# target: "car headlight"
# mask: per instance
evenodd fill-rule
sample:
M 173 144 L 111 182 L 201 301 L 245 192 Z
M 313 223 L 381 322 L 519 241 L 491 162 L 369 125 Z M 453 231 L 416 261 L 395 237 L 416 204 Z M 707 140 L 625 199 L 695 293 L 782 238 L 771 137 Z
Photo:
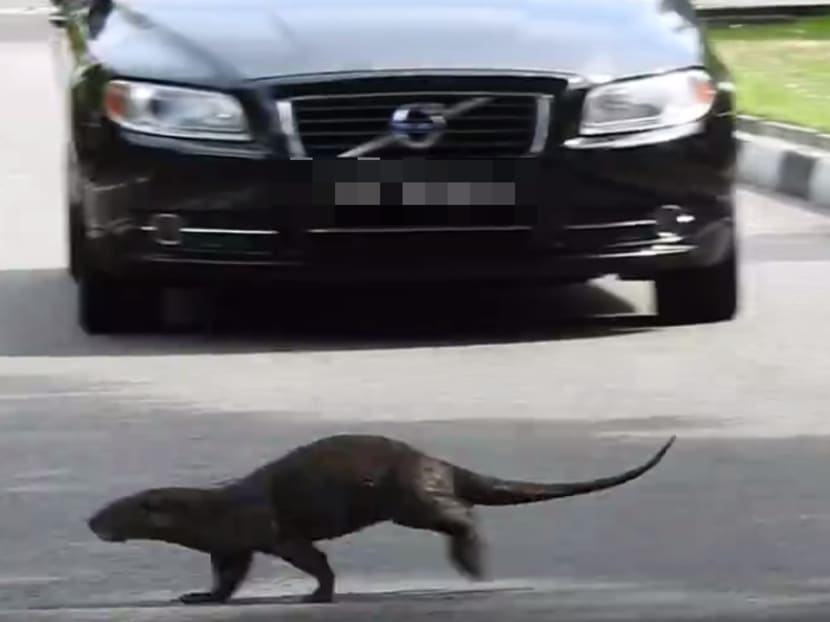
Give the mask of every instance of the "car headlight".
M 707 115 L 717 95 L 712 80 L 706 72 L 699 70 L 689 70 L 609 83 L 593 88 L 587 95 L 584 103 L 580 134 L 588 135 L 612 134 L 652 130 L 695 122 Z
M 132 81 L 113 80 L 106 85 L 104 95 L 104 110 L 109 119 L 126 129 L 154 135 L 182 138 L 231 141 L 246 141 L 251 139 L 246 117 L 239 101 L 231 96 L 217 92 Z

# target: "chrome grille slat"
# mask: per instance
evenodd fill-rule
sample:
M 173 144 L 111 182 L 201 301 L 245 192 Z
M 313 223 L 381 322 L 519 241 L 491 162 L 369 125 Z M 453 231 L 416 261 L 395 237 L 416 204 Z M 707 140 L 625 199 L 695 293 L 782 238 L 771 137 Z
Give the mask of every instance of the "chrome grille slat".
M 546 144 L 552 103 L 552 95 L 534 93 L 463 91 L 414 91 L 408 92 L 337 93 L 329 95 L 304 95 L 280 101 L 279 115 L 286 114 L 286 103 L 290 106 L 291 124 L 281 123 L 281 127 L 292 126 L 295 134 L 288 139 L 294 156 L 301 154 L 310 157 L 352 157 L 359 154 L 375 157 L 404 157 L 411 155 L 430 158 L 487 157 L 521 157 L 539 153 Z M 478 97 L 481 102 L 467 108 L 451 118 L 440 140 L 426 150 L 415 150 L 392 141 L 380 141 L 375 148 L 364 149 L 363 145 L 388 136 L 390 119 L 398 107 L 416 103 L 435 102 L 451 107 Z
M 513 128 L 496 128 L 478 129 L 480 128 L 472 129 L 449 129 L 446 131 L 446 135 L 468 135 L 472 134 L 485 135 L 513 134 L 517 133 L 517 129 Z
M 321 113 L 340 112 L 352 110 L 370 110 L 383 111 L 388 110 L 391 104 L 389 103 L 366 104 L 362 105 L 355 104 L 346 106 L 313 106 L 304 102 L 295 102 L 295 106 L 299 105 L 305 113 Z M 500 111 L 513 109 L 518 113 L 522 111 L 523 107 L 515 103 L 493 102 L 486 107 L 498 109 Z M 413 97 L 413 102 L 417 100 Z
M 445 132 L 445 136 L 456 136 L 477 135 L 484 136 L 510 134 L 516 134 L 517 130 L 512 128 L 502 129 L 497 128 L 495 129 L 450 129 Z M 370 138 L 376 134 L 375 132 L 369 132 L 358 130 L 338 130 L 334 131 L 317 130 L 313 131 L 302 131 L 303 138 L 325 136 L 367 136 Z M 520 129 L 517 133 L 522 133 Z
M 305 118 L 299 122 L 300 127 L 312 125 L 333 125 L 345 123 L 372 123 L 378 125 L 384 125 L 377 117 L 339 117 L 335 119 L 329 118 L 316 119 L 314 118 Z M 461 118 L 456 119 L 455 125 L 460 126 L 466 124 L 486 122 L 507 122 L 520 123 L 525 126 L 528 120 L 525 116 L 517 115 L 512 116 L 504 115 L 497 116 L 491 115 L 482 115 L 476 116 L 473 121 Z
M 490 150 L 494 147 L 521 148 L 527 147 L 524 142 L 518 142 L 501 141 L 488 143 L 484 145 L 473 143 L 461 143 L 455 142 L 450 146 L 457 148 L 471 150 L 477 149 L 482 150 Z M 318 143 L 315 148 L 319 150 L 324 148 L 335 149 L 344 149 L 353 143 L 345 141 L 341 143 L 332 142 L 324 143 Z M 402 147 L 391 146 L 386 149 L 387 151 L 407 151 L 411 156 L 413 153 L 418 156 L 419 152 L 409 151 Z M 375 156 L 366 156 L 370 158 Z

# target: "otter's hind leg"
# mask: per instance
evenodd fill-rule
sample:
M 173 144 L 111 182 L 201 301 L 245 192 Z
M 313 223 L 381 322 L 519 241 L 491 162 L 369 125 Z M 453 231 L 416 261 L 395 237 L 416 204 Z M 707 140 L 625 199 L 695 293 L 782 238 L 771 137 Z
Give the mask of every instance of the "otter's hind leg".
M 278 542 L 271 550 L 274 555 L 282 559 L 296 568 L 314 577 L 317 581 L 318 585 L 315 591 L 303 598 L 303 602 L 310 603 L 331 603 L 334 599 L 334 589 L 335 577 L 325 554 L 308 541 L 293 540 Z
M 427 458 L 418 461 L 405 475 L 401 488 L 402 494 L 392 520 L 396 524 L 411 528 L 436 532 L 448 537 L 449 557 L 455 567 L 463 574 L 472 579 L 481 580 L 485 576 L 484 566 L 483 541 L 479 533 L 472 508 L 455 496 L 454 484 L 450 467 L 440 462 Z
M 213 580 L 212 589 L 208 592 L 193 592 L 182 595 L 179 600 L 186 604 L 198 604 L 221 603 L 226 602 L 237 589 L 247 575 L 253 559 L 253 553 L 224 554 L 211 554 L 211 561 Z

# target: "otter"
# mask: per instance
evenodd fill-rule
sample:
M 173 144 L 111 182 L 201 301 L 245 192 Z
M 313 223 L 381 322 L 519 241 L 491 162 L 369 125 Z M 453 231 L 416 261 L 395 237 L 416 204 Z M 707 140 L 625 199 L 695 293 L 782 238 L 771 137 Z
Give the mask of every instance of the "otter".
M 184 594 L 177 599 L 186 604 L 226 603 L 244 580 L 256 553 L 276 556 L 317 580 L 316 588 L 302 602 L 329 603 L 334 600 L 335 576 L 325 554 L 314 545 L 318 541 L 335 539 L 383 522 L 441 534 L 447 538 L 449 559 L 460 573 L 474 581 L 484 579 L 483 545 L 473 511 L 474 506 L 507 506 L 534 503 L 604 490 L 638 478 L 659 463 L 676 439 L 673 435 L 652 458 L 641 466 L 614 476 L 572 483 L 539 483 L 501 479 L 483 475 L 425 453 L 404 442 L 384 436 L 342 434 L 321 438 L 296 448 L 240 478 L 205 488 L 169 487 L 147 489 L 112 501 L 86 521 L 92 532 L 103 541 L 153 540 L 181 546 L 210 555 L 213 581 L 211 590 Z

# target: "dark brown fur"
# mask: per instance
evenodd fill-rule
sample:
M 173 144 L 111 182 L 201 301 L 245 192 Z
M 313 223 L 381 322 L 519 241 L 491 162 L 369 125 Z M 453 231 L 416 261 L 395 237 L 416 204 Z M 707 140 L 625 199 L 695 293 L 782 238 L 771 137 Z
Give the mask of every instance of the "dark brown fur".
M 326 437 L 297 448 L 240 479 L 212 488 L 154 488 L 113 501 L 87 521 L 93 532 L 105 541 L 154 540 L 183 546 L 210 554 L 213 573 L 212 590 L 182 595 L 184 603 L 225 602 L 245 579 L 255 552 L 276 556 L 317 579 L 317 589 L 304 600 L 311 602 L 332 602 L 334 593 L 334 575 L 323 552 L 313 545 L 317 541 L 334 539 L 386 521 L 414 529 L 433 531 L 447 536 L 450 558 L 460 572 L 475 580 L 483 577 L 482 545 L 472 510 L 473 506 L 517 505 L 594 492 L 622 484 L 644 474 L 660 461 L 674 441 L 674 436 L 646 463 L 619 475 L 585 482 L 546 484 L 503 480 L 480 475 L 424 453 L 403 442 L 381 436 L 341 435 Z

